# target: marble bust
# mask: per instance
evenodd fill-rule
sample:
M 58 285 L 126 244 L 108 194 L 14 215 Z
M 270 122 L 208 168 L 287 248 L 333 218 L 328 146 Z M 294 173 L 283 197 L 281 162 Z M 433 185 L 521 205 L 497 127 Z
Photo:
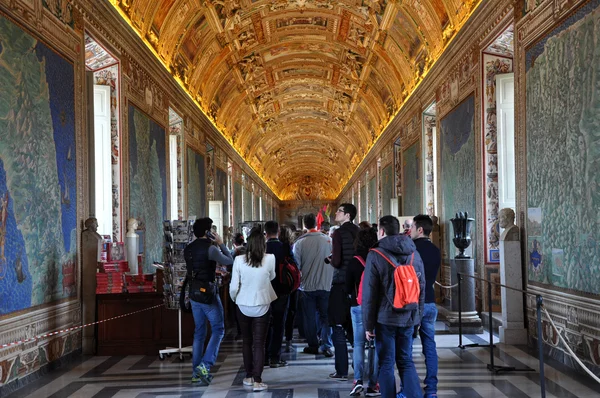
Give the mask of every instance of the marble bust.
M 135 238 L 138 236 L 135 231 L 138 227 L 138 221 L 134 218 L 129 218 L 127 221 L 127 230 L 126 237 L 131 238 Z
M 504 229 L 500 237 L 500 241 L 519 241 L 519 237 L 520 233 L 519 228 L 514 224 L 515 216 L 514 211 L 510 208 L 504 208 L 500 210 L 499 219 L 499 226 Z

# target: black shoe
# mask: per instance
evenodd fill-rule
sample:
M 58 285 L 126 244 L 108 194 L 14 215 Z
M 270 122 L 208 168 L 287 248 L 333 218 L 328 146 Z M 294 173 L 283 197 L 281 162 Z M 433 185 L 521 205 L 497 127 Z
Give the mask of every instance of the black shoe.
M 308 346 L 303 349 L 303 353 L 309 354 L 313 354 L 315 355 L 319 354 L 319 351 L 317 347 L 312 347 Z
M 282 360 L 276 361 L 278 360 L 271 360 L 270 362 L 270 366 L 271 368 L 275 368 L 284 367 L 288 365 L 287 361 L 280 359 Z
M 264 363 L 264 367 L 269 367 L 270 365 L 270 361 L 269 359 L 265 359 Z
M 362 381 L 358 380 L 356 381 L 355 381 L 352 389 L 349 395 L 350 396 L 360 396 L 361 394 L 364 390 L 362 383 Z
M 331 373 L 333 374 L 329 374 L 329 378 L 339 381 L 346 381 L 348 380 L 348 376 L 346 375 L 339 375 L 336 373 Z
M 322 353 L 324 356 L 329 358 L 334 356 L 334 355 L 330 348 L 327 348 L 323 350 Z

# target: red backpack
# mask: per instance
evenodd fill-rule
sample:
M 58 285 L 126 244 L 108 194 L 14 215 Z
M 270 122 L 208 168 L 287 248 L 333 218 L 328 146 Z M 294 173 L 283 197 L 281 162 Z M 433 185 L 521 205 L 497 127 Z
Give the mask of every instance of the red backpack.
M 359 306 L 362 304 L 362 293 L 363 289 L 364 271 L 362 272 L 360 281 L 356 296 L 356 299 Z M 365 267 L 365 262 L 363 258 L 359 256 L 353 256 L 363 265 L 361 266 Z
M 385 255 L 380 251 L 376 249 L 370 249 L 381 256 L 394 267 L 394 296 L 392 304 L 394 310 L 410 310 L 417 309 L 418 307 L 420 292 L 419 280 L 413 265 L 414 255 L 414 251 L 411 257 L 409 264 L 395 264 Z
M 277 272 L 278 278 L 278 287 L 276 292 L 279 296 L 291 293 L 299 288 L 301 279 L 301 273 L 299 269 L 292 258 L 287 255 L 282 262 L 278 266 Z

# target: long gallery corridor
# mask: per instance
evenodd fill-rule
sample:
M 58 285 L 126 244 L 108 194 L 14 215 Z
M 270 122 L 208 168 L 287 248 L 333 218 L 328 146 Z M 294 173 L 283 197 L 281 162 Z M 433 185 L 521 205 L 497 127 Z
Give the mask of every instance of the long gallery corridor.
M 68 367 L 51 373 L 5 398 L 148 398 L 152 397 L 211 398 L 330 398 L 347 397 L 352 387 L 352 378 L 345 382 L 333 381 L 326 376 L 334 369 L 334 358 L 301 353 L 306 345 L 295 339 L 292 352 L 283 354 L 289 365 L 281 368 L 265 368 L 263 379 L 270 385 L 267 391 L 256 393 L 241 384 L 244 374 L 241 351 L 241 341 L 234 342 L 231 334 L 227 334 L 222 344 L 217 363 L 214 368 L 215 378 L 209 387 L 194 387 L 189 383 L 190 361 L 186 358 L 183 364 L 174 356 L 161 362 L 157 356 L 105 356 L 85 357 Z M 489 360 L 489 351 L 484 348 L 458 348 L 458 335 L 438 334 L 436 338 L 439 360 L 439 387 L 438 396 L 462 398 L 523 398 L 540 396 L 539 375 L 537 371 L 495 375 L 485 368 Z M 546 398 L 591 398 L 600 396 L 600 386 L 570 370 L 555 361 L 551 361 L 545 365 Z M 497 365 L 508 365 L 520 368 L 529 367 L 538 370 L 538 360 L 526 352 L 527 348 L 499 344 L 495 352 Z M 415 340 L 413 354 L 418 373 L 423 378 L 425 367 L 419 340 Z M 487 343 L 486 335 L 465 335 L 463 343 Z
M 0 0 L 0 398 L 133 397 L 226 397 L 327 398 L 379 394 L 386 398 L 510 398 L 543 397 L 560 398 L 600 398 L 600 0 Z M 344 339 L 361 346 L 363 337 L 377 341 L 379 377 L 369 381 L 352 361 L 360 356 Z M 496 334 L 495 365 L 515 366 L 515 371 L 490 372 L 490 352 L 484 346 L 458 348 L 457 329 L 465 330 L 465 343 L 485 345 L 490 332 Z M 158 357 L 177 346 L 195 346 L 195 369 L 190 358 Z M 261 376 L 262 348 L 253 356 L 251 345 L 265 342 L 269 365 Z M 279 356 L 281 338 L 291 339 L 297 325 L 294 348 Z M 414 335 L 420 334 L 413 347 L 420 385 L 408 359 Z M 539 351 L 546 360 L 544 384 L 540 382 Z M 246 346 L 231 333 L 235 319 Z M 439 358 L 439 392 L 436 383 L 436 353 Z M 209 323 L 213 343 L 204 338 Z

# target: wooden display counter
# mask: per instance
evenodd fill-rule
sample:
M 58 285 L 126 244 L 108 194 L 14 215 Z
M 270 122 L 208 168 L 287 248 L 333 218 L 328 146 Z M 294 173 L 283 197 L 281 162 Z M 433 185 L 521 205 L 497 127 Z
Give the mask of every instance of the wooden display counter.
M 102 320 L 160 305 L 156 308 L 99 324 L 97 328 L 97 355 L 103 356 L 122 355 L 158 355 L 158 351 L 167 347 L 178 347 L 178 310 L 167 309 L 163 304 L 163 294 L 156 292 L 151 293 L 132 293 L 102 294 L 96 296 L 97 306 L 97 319 Z M 195 327 L 193 317 L 191 313 L 182 312 L 182 347 L 191 346 Z M 219 289 L 223 305 L 225 322 L 226 327 L 233 325 L 231 311 L 228 295 L 228 285 Z M 207 335 L 205 341 L 206 345 L 210 336 L 210 326 L 207 322 Z
M 178 347 L 178 310 L 170 310 L 163 307 L 163 293 L 121 293 L 119 294 L 107 294 L 97 295 L 97 319 L 102 320 L 160 305 L 156 308 L 99 324 L 97 331 L 97 355 L 105 356 L 120 355 L 158 355 L 158 351 L 167 347 Z M 193 341 L 194 327 L 193 314 L 182 312 L 182 346 L 191 346 Z

